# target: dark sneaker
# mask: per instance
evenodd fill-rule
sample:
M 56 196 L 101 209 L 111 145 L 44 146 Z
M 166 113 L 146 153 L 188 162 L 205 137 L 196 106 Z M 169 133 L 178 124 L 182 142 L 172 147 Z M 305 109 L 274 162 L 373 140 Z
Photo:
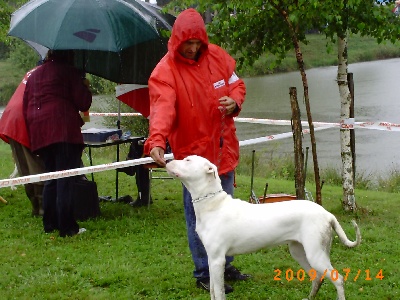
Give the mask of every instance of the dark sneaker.
M 210 292 L 210 278 L 204 278 L 200 279 L 197 279 L 196 284 L 198 288 L 201 288 L 209 292 Z M 228 284 L 224 284 L 225 291 L 225 295 L 226 294 L 233 292 L 233 288 L 229 285 Z
M 230 265 L 225 270 L 224 276 L 226 281 L 227 280 L 233 281 L 246 280 L 248 279 L 252 276 L 248 274 L 243 274 L 237 269 L 234 266 Z

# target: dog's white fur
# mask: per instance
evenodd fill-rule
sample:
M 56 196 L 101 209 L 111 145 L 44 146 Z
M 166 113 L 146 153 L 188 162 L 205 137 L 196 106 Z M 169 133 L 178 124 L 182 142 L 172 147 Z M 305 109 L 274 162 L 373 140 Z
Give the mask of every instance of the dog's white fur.
M 356 232 L 356 241 L 350 241 L 335 217 L 318 204 L 305 200 L 297 200 L 264 204 L 252 204 L 238 199 L 234 199 L 222 190 L 216 166 L 203 157 L 197 156 L 189 156 L 183 160 L 174 160 L 168 163 L 166 167 L 168 173 L 182 182 L 191 193 L 196 217 L 196 230 L 204 245 L 208 255 L 210 278 L 210 289 L 211 299 L 225 299 L 224 286 L 224 276 L 225 256 L 253 252 L 262 248 L 283 244 L 288 244 L 291 255 L 307 273 L 311 269 L 316 270 L 318 275 L 313 281 L 309 299 L 313 299 L 322 284 L 321 277 L 326 270 L 325 277 L 329 278 L 336 287 L 338 299 L 345 300 L 343 276 L 339 275 L 338 280 L 332 280 L 330 275 L 333 268 L 330 261 L 330 250 L 332 239 L 332 229 L 336 232 L 341 242 L 348 247 L 355 247 L 361 243 L 361 235 L 357 224 L 353 221 Z

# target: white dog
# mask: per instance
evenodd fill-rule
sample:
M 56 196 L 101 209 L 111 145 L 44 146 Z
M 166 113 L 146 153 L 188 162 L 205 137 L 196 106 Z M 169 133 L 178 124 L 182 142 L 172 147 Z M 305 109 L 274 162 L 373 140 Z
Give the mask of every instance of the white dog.
M 225 299 L 224 286 L 224 274 L 225 256 L 253 252 L 260 249 L 281 244 L 288 244 L 291 255 L 307 273 L 312 269 L 317 270 L 317 277 L 313 280 L 309 299 L 313 299 L 318 291 L 322 283 L 321 277 L 325 274 L 335 286 L 339 300 L 345 300 L 343 277 L 335 271 L 330 262 L 330 250 L 332 238 L 332 229 L 336 232 L 342 243 L 348 247 L 355 247 L 361 243 L 361 235 L 357 224 L 353 221 L 356 232 L 356 242 L 350 241 L 335 217 L 318 204 L 304 200 L 297 200 L 265 204 L 252 204 L 238 199 L 234 199 L 226 193 L 222 189 L 216 166 L 203 157 L 195 156 L 189 156 L 183 160 L 174 160 L 168 163 L 166 167 L 168 173 L 172 176 L 177 178 L 184 184 L 191 194 L 196 216 L 196 230 L 204 245 L 208 255 L 210 276 L 210 289 L 211 299 Z M 330 274 L 336 274 L 337 279 Z

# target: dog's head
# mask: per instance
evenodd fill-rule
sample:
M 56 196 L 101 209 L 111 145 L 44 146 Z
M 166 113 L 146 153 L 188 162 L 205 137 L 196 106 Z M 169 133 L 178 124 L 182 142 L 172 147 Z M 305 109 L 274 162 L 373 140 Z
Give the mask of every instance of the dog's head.
M 211 192 L 218 188 L 220 189 L 221 183 L 218 173 L 217 167 L 209 161 L 201 156 L 191 155 L 182 160 L 174 160 L 167 163 L 166 168 L 169 175 L 180 180 L 186 187 L 189 191 L 193 197 L 201 196 L 201 194 Z

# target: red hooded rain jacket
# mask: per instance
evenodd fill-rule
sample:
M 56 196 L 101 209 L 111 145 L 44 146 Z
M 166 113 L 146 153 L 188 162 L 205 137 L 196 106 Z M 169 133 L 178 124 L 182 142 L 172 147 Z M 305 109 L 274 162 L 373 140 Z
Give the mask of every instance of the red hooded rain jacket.
M 157 146 L 165 149 L 166 139 L 168 139 L 175 159 L 182 159 L 189 155 L 197 155 L 205 157 L 217 166 L 221 175 L 235 169 L 238 163 L 239 155 L 239 145 L 233 118 L 239 114 L 246 92 L 244 82 L 236 76 L 235 71 L 236 62 L 226 51 L 216 45 L 209 43 L 203 19 L 195 9 L 189 9 L 182 12 L 175 21 L 168 45 L 168 52 L 154 69 L 149 80 L 150 104 L 150 133 L 145 145 L 144 153 L 148 155 L 153 148 Z M 184 58 L 178 51 L 180 44 L 190 39 L 197 39 L 202 41 L 201 53 L 197 61 Z M 218 109 L 219 99 L 224 96 L 228 96 L 235 100 L 238 108 L 234 113 L 226 116 Z

